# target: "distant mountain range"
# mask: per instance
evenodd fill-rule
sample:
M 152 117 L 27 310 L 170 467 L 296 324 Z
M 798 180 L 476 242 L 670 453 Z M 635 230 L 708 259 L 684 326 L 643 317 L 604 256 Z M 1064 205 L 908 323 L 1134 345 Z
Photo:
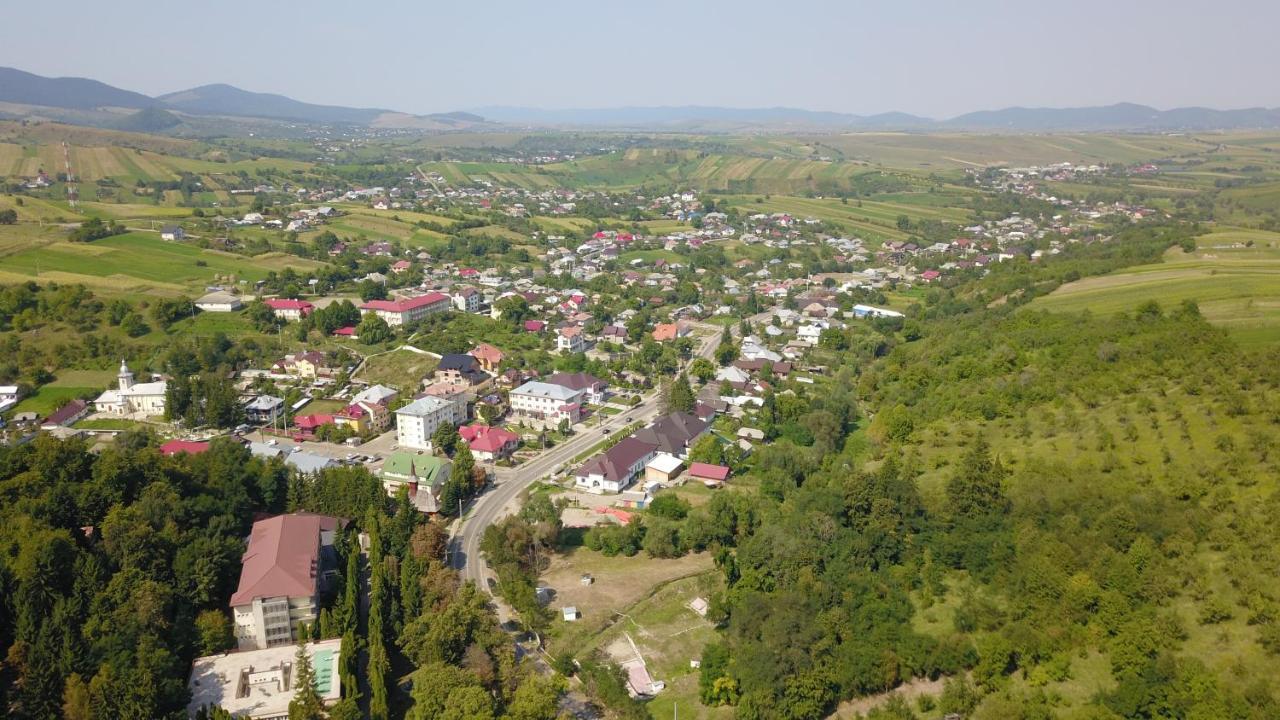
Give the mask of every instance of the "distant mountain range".
M 514 125 L 577 127 L 609 127 L 619 129 L 702 129 L 759 127 L 763 128 L 811 130 L 957 130 L 1019 132 L 1131 130 L 1159 130 L 1280 128 L 1280 109 L 1259 108 L 1224 110 L 1194 107 L 1162 111 L 1128 102 L 1106 106 L 1075 108 L 1010 108 L 969 113 L 943 121 L 899 112 L 883 113 L 869 116 L 788 108 L 741 109 L 697 106 L 554 110 L 499 106 L 479 108 L 473 111 L 491 120 Z
M 483 124 L 485 119 L 466 113 L 414 115 L 381 109 L 353 108 L 305 103 L 281 95 L 250 92 L 225 84 L 208 85 L 155 97 L 113 87 L 95 80 L 79 78 L 47 78 L 13 68 L 0 68 L 0 116 L 25 117 L 48 117 L 55 120 L 152 132 L 160 131 L 182 124 L 185 116 L 223 118 L 325 125 L 344 125 L 431 130 L 459 129 Z
M 282 95 L 252 92 L 219 83 L 153 97 L 82 78 L 48 78 L 11 68 L 0 68 L 0 117 L 39 118 L 149 132 L 177 131 L 185 127 L 210 127 L 210 122 L 339 125 L 432 131 L 470 129 L 497 129 L 499 123 L 508 126 L 720 132 L 742 130 L 821 131 L 860 130 L 962 130 L 999 132 L 1102 131 L 1153 131 L 1280 128 L 1280 108 L 1214 109 L 1195 107 L 1162 110 L 1130 103 L 1078 108 L 1012 108 L 975 112 L 942 121 L 898 112 L 861 115 L 780 107 L 745 109 L 705 106 L 637 107 L 552 110 L 502 106 L 480 108 L 475 111 L 418 115 L 377 108 L 355 108 L 305 103 Z

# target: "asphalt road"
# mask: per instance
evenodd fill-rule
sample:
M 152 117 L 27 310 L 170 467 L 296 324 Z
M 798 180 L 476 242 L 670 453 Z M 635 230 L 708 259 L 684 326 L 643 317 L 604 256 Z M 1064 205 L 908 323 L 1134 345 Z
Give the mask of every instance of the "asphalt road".
M 459 571 L 464 581 L 470 580 L 492 595 L 486 580 L 493 575 L 480 555 L 480 543 L 485 529 L 517 510 L 520 494 L 536 481 L 554 472 L 613 433 L 633 423 L 650 421 L 659 414 L 661 400 L 659 392 L 655 391 L 632 409 L 604 419 L 602 423 L 579 431 L 576 435 L 533 459 L 512 469 L 498 469 L 494 486 L 487 492 L 476 499 L 460 523 L 454 523 L 455 532 L 450 544 L 450 564 Z M 695 357 L 712 358 L 719 342 L 721 330 L 718 326 L 696 325 L 703 329 L 714 328 L 715 332 L 704 337 L 695 349 Z M 505 621 L 509 616 L 507 608 L 498 603 L 499 619 Z

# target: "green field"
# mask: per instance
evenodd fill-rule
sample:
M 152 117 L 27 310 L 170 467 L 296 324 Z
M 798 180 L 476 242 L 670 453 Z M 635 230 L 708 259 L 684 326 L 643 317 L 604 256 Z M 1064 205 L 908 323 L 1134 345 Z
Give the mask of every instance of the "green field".
M 132 291 L 155 289 L 173 291 L 191 291 L 217 281 L 257 280 L 265 277 L 268 271 L 292 267 L 303 272 L 321 266 L 313 261 L 276 253 L 251 258 L 224 252 L 205 250 L 186 244 L 165 242 L 155 233 L 132 232 L 87 243 L 74 243 L 60 240 L 14 250 L 0 258 L 0 279 L 36 278 L 64 282 L 78 282 L 97 289 Z
M 1168 252 L 1163 263 L 1133 267 L 1103 276 L 1088 278 L 1065 285 L 1049 295 L 1035 300 L 1030 307 L 1059 311 L 1089 310 L 1104 314 L 1131 311 L 1142 302 L 1155 299 L 1168 308 L 1186 300 L 1195 300 L 1206 318 L 1230 331 L 1241 344 L 1256 346 L 1280 341 L 1280 234 L 1256 230 L 1223 229 L 1199 238 L 1196 252 L 1188 255 L 1177 249 Z
M 433 372 L 438 365 L 439 357 L 420 354 L 407 350 L 395 350 L 391 352 L 370 356 L 358 372 L 357 377 L 370 383 L 384 384 L 410 394 L 418 391 L 425 376 Z
M 70 400 L 81 397 L 90 398 L 100 393 L 101 388 L 46 385 L 40 388 L 32 395 L 20 401 L 13 411 L 17 413 L 32 411 L 42 416 L 48 415 Z

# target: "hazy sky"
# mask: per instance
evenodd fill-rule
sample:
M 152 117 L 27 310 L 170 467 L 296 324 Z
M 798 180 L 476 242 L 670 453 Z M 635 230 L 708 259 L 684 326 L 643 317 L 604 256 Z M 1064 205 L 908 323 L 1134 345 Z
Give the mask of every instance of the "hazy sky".
M 84 76 L 153 95 L 217 81 L 320 103 L 378 107 L 422 113 L 501 105 L 566 108 L 701 104 L 740 107 L 788 106 L 859 113 L 897 110 L 937 117 L 1007 106 L 1075 106 L 1130 101 L 1166 108 L 1183 105 L 1219 107 L 1280 106 L 1279 0 L 881 0 L 701 0 L 625 2 L 613 0 L 350 1 L 226 0 L 210 3 L 131 0 L 20 1 L 7 3 L 0 31 L 0 63 L 40 74 Z

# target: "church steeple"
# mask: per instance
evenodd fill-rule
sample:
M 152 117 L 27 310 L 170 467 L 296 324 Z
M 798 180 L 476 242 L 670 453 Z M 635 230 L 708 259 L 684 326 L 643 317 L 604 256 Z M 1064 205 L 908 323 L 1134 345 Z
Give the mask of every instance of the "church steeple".
M 119 390 L 123 391 L 129 389 L 134 383 L 134 375 L 127 365 L 123 358 L 118 375 Z

